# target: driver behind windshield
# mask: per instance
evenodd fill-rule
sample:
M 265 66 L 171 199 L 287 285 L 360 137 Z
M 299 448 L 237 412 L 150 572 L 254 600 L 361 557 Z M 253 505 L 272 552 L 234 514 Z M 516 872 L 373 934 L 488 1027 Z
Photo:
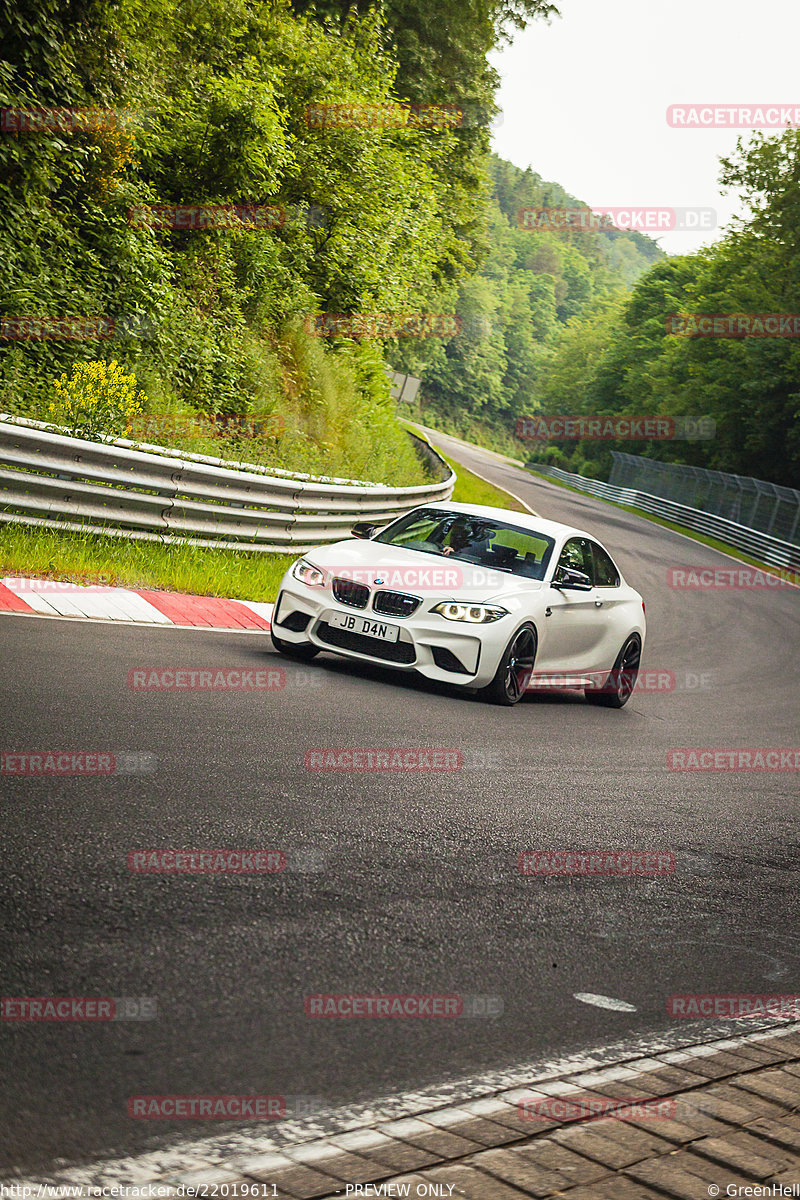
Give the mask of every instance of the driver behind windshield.
M 443 555 L 459 554 L 464 551 L 469 551 L 471 556 L 480 556 L 488 553 L 490 539 L 495 535 L 496 530 L 482 525 L 477 527 L 464 520 L 456 520 L 452 525 L 446 537 L 442 550 Z

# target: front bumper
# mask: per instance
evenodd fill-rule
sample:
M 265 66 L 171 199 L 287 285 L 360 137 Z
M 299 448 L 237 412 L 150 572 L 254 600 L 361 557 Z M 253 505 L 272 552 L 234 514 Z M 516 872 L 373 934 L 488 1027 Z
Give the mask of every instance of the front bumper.
M 272 622 L 277 636 L 288 643 L 307 644 L 348 657 L 403 670 L 413 670 L 435 681 L 471 687 L 483 687 L 492 680 L 510 635 L 512 617 L 506 617 L 485 626 L 471 625 L 463 629 L 430 610 L 433 605 L 448 597 L 428 597 L 410 617 L 376 615 L 368 604 L 366 609 L 340 604 L 328 588 L 306 586 L 289 573 L 284 579 L 274 608 Z M 399 629 L 398 642 L 386 642 L 332 627 L 327 618 L 334 612 L 377 619 Z

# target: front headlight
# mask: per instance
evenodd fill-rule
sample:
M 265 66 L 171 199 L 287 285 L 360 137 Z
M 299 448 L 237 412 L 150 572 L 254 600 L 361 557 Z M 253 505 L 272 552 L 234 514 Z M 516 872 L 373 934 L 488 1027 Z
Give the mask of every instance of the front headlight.
M 325 577 L 322 571 L 321 571 L 311 563 L 304 559 L 300 559 L 291 567 L 291 572 L 294 577 L 308 586 L 323 586 L 325 581 Z
M 474 605 L 452 602 L 442 602 L 434 607 L 432 611 L 451 621 L 458 621 L 470 623 L 489 623 L 495 621 L 508 614 L 506 610 L 499 606 L 486 604 L 478 604 Z

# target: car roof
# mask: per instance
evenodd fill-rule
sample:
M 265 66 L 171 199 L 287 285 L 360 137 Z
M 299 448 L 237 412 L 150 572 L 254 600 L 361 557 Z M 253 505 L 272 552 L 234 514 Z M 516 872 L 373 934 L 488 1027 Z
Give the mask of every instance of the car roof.
M 579 528 L 557 522 L 546 520 L 535 515 L 497 507 L 472 505 L 447 501 L 437 501 L 418 506 L 427 509 L 439 509 L 449 512 L 455 512 L 472 516 L 478 516 L 505 522 L 533 532 L 544 534 L 556 540 L 571 536 L 582 536 L 597 541 L 597 537 Z

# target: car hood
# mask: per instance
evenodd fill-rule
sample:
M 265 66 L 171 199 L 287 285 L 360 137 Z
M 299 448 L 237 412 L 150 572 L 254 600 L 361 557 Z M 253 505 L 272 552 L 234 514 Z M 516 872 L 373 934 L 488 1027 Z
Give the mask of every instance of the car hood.
M 349 539 L 310 551 L 304 558 L 331 575 L 350 579 L 370 585 L 423 596 L 468 601 L 490 601 L 522 592 L 541 591 L 542 582 L 443 556 L 426 554 L 364 539 Z

